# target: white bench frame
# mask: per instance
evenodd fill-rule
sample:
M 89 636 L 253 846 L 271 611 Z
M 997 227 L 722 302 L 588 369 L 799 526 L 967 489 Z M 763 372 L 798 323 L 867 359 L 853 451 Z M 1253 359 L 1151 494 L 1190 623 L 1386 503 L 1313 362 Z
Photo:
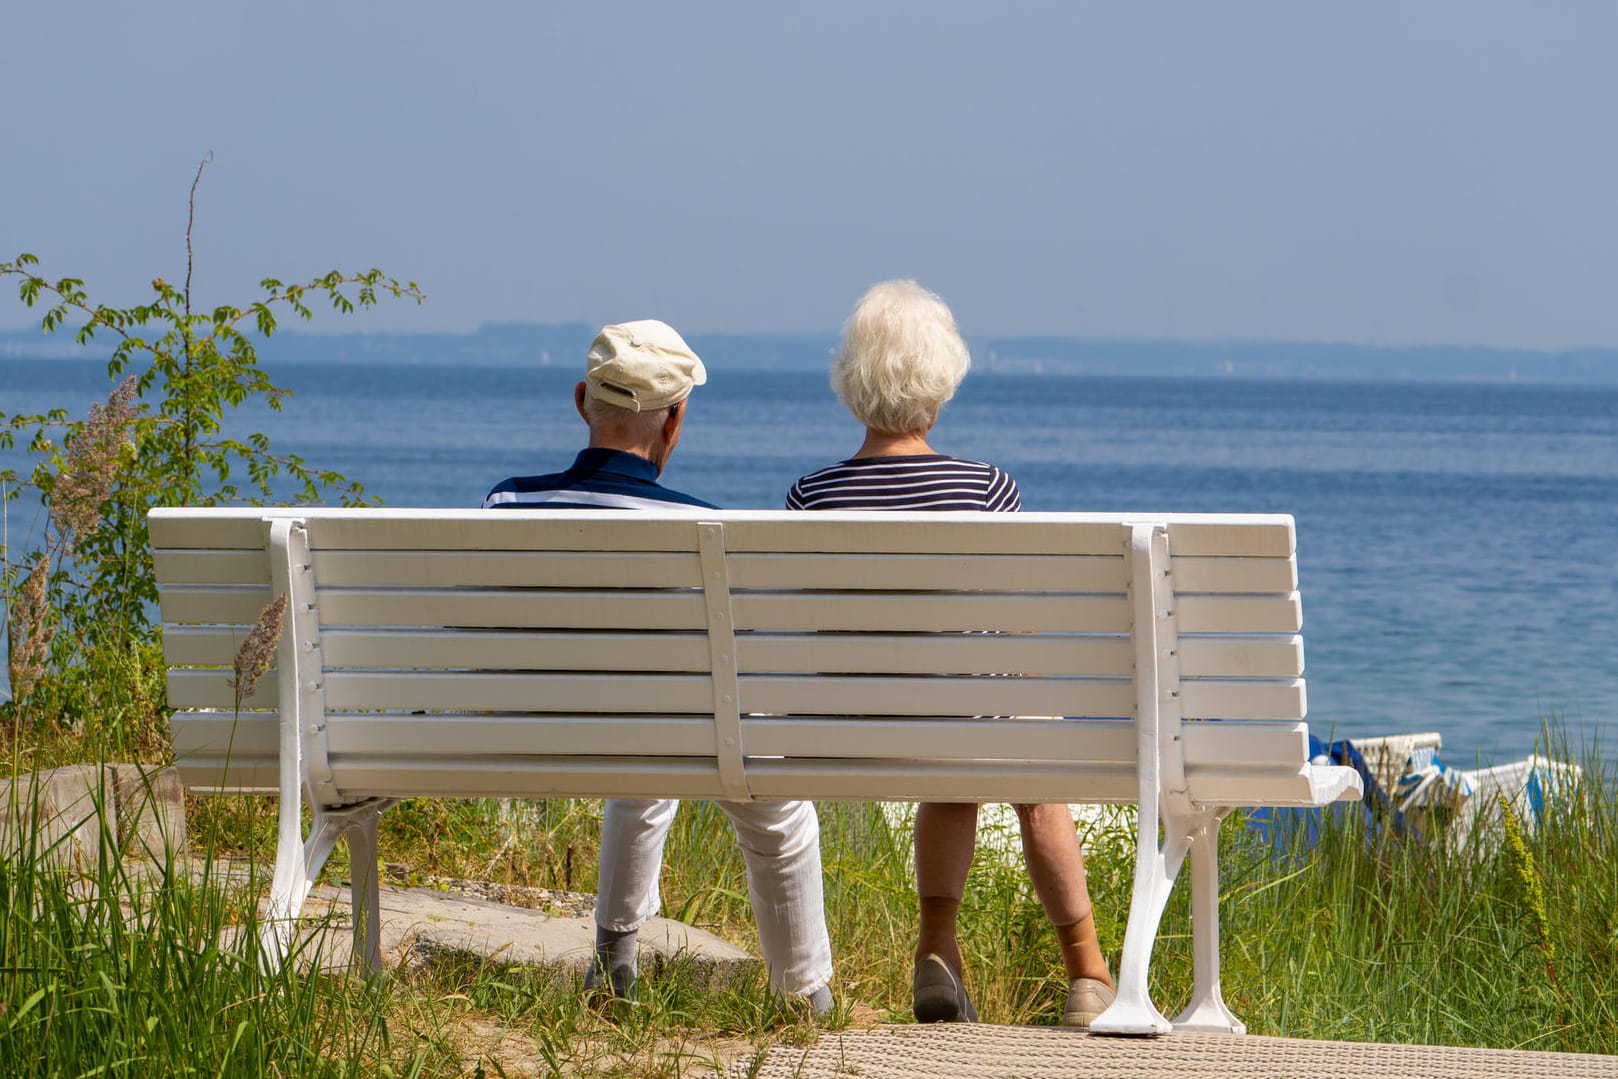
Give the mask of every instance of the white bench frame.
M 1138 855 L 1115 1004 L 1091 1026 L 1097 1033 L 1245 1032 L 1222 1000 L 1219 970 L 1217 828 L 1233 806 L 1317 806 L 1361 796 L 1357 774 L 1309 761 L 1292 518 L 1281 515 L 807 513 L 673 509 L 648 513 L 351 509 L 154 509 L 149 518 L 161 599 L 177 762 L 192 789 L 278 794 L 279 841 L 263 945 L 268 963 L 280 963 L 309 888 L 339 837 L 350 845 L 356 955 L 380 967 L 376 833 L 381 813 L 408 796 L 807 798 L 816 800 L 1135 803 L 1139 808 Z M 1148 999 L 1148 968 L 1161 914 L 1187 854 L 1192 865 L 1194 984 L 1189 1005 L 1171 1024 Z M 226 685 L 232 656 L 263 603 L 279 593 L 290 598 L 275 674 L 239 705 Z M 314 816 L 307 839 L 300 820 L 304 803 Z

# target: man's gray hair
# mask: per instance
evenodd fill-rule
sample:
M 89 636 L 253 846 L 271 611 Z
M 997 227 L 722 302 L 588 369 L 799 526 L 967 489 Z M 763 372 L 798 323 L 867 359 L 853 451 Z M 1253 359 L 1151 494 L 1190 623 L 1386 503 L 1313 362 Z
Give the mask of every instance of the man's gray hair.
M 586 420 L 592 432 L 611 435 L 638 445 L 650 445 L 655 441 L 668 417 L 669 407 L 641 412 L 621 407 L 586 394 L 583 405 Z
M 892 280 L 875 284 L 861 297 L 848 321 L 831 372 L 831 385 L 841 402 L 869 429 L 892 434 L 925 433 L 938 409 L 951 398 L 970 367 L 970 354 L 943 299 L 911 280 Z

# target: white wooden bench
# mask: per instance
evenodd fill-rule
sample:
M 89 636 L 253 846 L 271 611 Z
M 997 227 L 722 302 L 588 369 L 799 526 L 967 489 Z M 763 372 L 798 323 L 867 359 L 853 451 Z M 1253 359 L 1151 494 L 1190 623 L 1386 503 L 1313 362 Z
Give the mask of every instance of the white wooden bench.
M 1115 1005 L 1094 1024 L 1097 1031 L 1156 1034 L 1172 1028 L 1148 998 L 1148 965 L 1162 910 L 1186 853 L 1191 857 L 1195 970 L 1191 1002 L 1174 1027 L 1242 1032 L 1219 987 L 1217 826 L 1233 806 L 1316 806 L 1360 796 L 1354 771 L 1309 763 L 1293 523 L 1289 516 L 1207 515 L 802 513 L 671 509 L 655 513 L 287 508 L 154 510 L 151 515 L 178 767 L 191 789 L 279 794 L 281 827 L 265 947 L 277 962 L 311 882 L 339 837 L 351 851 L 357 953 L 379 965 L 375 830 L 382 811 L 408 796 L 576 797 L 1136 803 L 1140 843 Z M 238 710 L 227 679 L 238 645 L 266 602 L 281 592 L 291 597 L 276 670 Z M 306 841 L 299 804 L 314 814 Z

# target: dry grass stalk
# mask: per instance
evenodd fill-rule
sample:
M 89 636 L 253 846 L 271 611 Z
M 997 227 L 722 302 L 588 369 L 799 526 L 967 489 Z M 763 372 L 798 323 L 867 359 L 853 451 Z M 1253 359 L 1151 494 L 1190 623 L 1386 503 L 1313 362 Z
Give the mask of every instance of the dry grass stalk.
M 136 390 L 136 378 L 129 375 L 111 392 L 105 407 L 92 404 L 88 419 L 73 438 L 68 448 L 68 455 L 51 496 L 51 515 L 58 533 L 67 545 L 71 546 L 94 530 L 101 520 L 101 509 L 110 494 L 123 448 L 127 441 L 127 431 L 138 410 L 132 403 Z
M 49 647 L 56 630 L 50 619 L 50 610 L 47 603 L 47 589 L 49 574 L 49 558 L 41 555 L 17 592 L 9 616 L 9 675 L 13 700 L 19 702 L 25 700 L 34 686 L 44 674 Z
M 234 675 L 227 683 L 236 693 L 238 703 L 252 696 L 258 680 L 268 668 L 275 655 L 282 628 L 283 617 L 287 604 L 287 596 L 283 593 L 263 608 L 257 621 L 239 648 L 234 661 Z
M 1534 856 L 1526 841 L 1522 825 L 1510 800 L 1503 796 L 1497 797 L 1507 859 L 1527 926 L 1544 959 L 1548 983 L 1553 990 L 1560 992 L 1555 952 L 1550 928 L 1551 920 L 1542 879 L 1536 867 Z

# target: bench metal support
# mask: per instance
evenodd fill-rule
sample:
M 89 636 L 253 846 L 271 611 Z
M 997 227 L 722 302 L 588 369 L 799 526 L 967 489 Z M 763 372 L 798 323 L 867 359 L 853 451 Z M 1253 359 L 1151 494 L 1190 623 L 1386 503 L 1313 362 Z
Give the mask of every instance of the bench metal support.
M 717 770 L 726 799 L 741 801 L 753 800 L 746 776 L 740 722 L 739 682 L 734 625 L 723 524 L 715 522 L 700 522 L 697 527 L 707 625 Z
M 1136 649 L 1136 693 L 1137 770 L 1139 781 L 1136 873 L 1114 1004 L 1090 1024 L 1093 1033 L 1161 1036 L 1181 1025 L 1188 1029 L 1243 1033 L 1246 1029 L 1225 1007 L 1220 989 L 1218 939 L 1217 830 L 1226 810 L 1198 807 L 1188 798 L 1180 694 L 1178 639 L 1167 529 L 1160 525 L 1132 525 L 1128 541 L 1129 589 Z M 1187 853 L 1192 856 L 1194 988 L 1191 1004 L 1173 1025 L 1151 1002 L 1148 983 L 1149 960 L 1167 901 Z
M 288 604 L 277 654 L 279 705 L 279 793 L 277 854 L 261 937 L 261 966 L 268 971 L 280 968 L 290 950 L 298 918 L 315 880 L 339 838 L 348 841 L 351 866 L 351 902 L 354 935 L 353 952 L 370 972 L 380 971 L 380 920 L 377 869 L 377 828 L 381 813 L 397 803 L 397 799 L 374 799 L 343 806 L 328 763 L 318 616 L 307 531 L 303 519 L 279 517 L 265 521 L 273 594 L 287 596 Z M 313 816 L 309 839 L 303 837 L 301 808 L 307 801 Z
M 1173 1021 L 1174 1030 L 1246 1034 L 1246 1026 L 1232 1013 L 1223 1000 L 1220 979 L 1217 841 L 1219 827 L 1228 810 L 1203 813 L 1190 844 L 1193 924 L 1194 986 L 1189 1004 Z

